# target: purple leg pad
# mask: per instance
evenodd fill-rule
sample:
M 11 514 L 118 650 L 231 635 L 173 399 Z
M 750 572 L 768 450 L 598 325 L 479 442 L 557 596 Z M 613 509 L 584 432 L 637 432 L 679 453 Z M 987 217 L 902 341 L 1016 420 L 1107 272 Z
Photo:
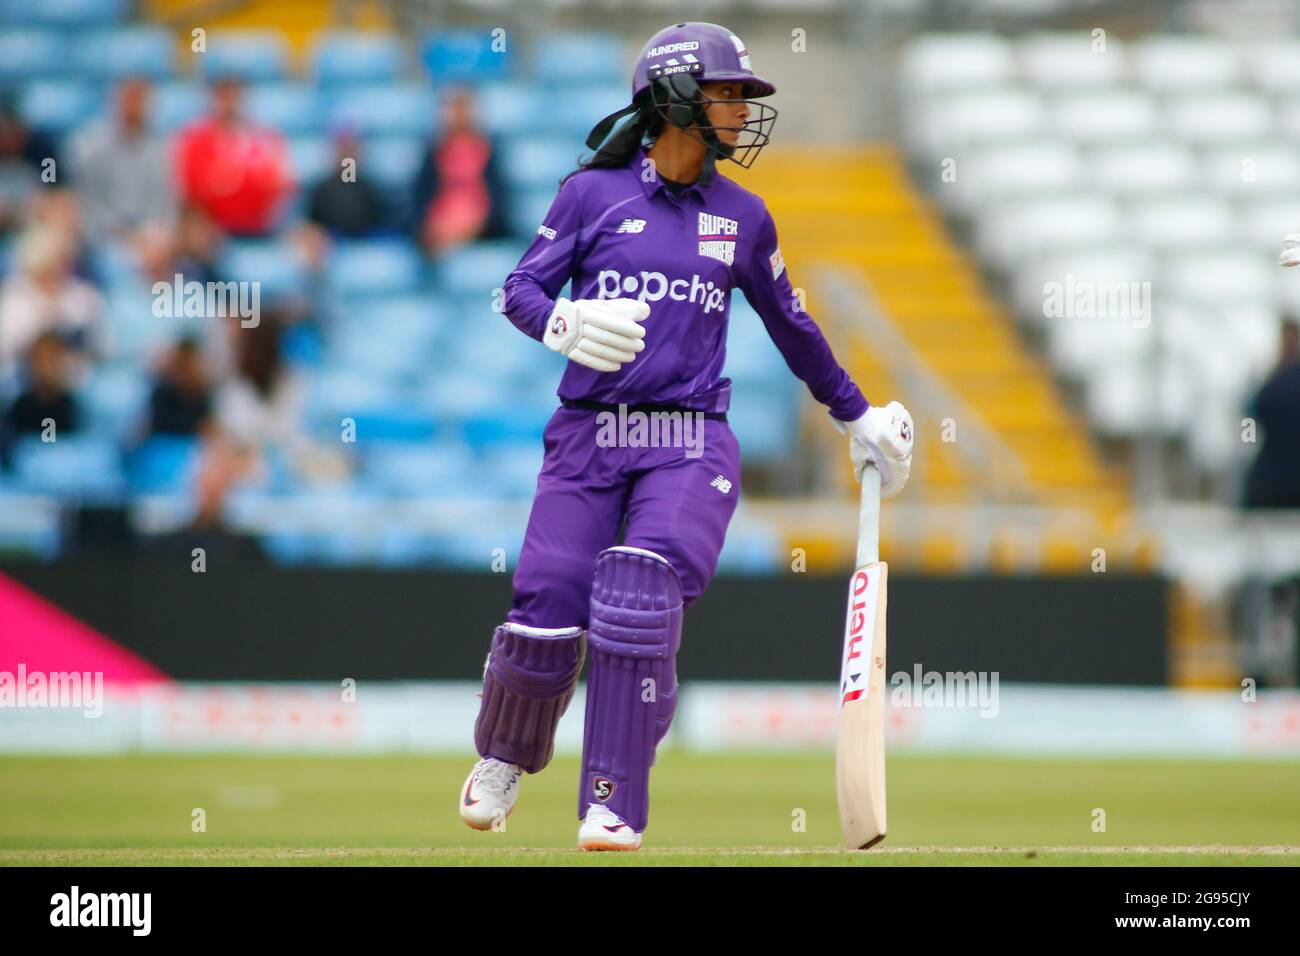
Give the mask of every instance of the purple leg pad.
M 648 819 L 649 773 L 657 744 L 668 730 L 675 708 L 677 694 L 675 660 L 681 637 L 683 605 L 681 583 L 671 564 L 655 553 L 638 549 L 617 547 L 604 551 L 597 560 L 588 631 L 591 665 L 588 680 L 582 776 L 579 797 L 579 818 L 583 818 L 590 803 L 604 803 L 636 831 L 644 831 Z
M 584 661 L 585 649 L 584 632 L 579 628 L 544 630 L 508 624 L 496 628 L 486 669 L 481 704 L 475 727 L 475 744 L 480 755 L 516 764 L 531 774 L 542 770 L 552 758 L 556 728 L 573 696 Z

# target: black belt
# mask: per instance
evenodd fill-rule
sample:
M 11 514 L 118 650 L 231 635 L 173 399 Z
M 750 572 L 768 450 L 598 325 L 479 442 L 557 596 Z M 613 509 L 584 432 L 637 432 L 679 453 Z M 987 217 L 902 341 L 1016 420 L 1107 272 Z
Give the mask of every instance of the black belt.
M 617 414 L 622 407 L 626 412 L 661 413 L 699 414 L 708 420 L 727 422 L 727 415 L 723 412 L 708 412 L 667 404 L 642 404 L 622 405 L 586 400 L 572 400 L 564 399 L 561 405 L 566 408 L 605 411 Z

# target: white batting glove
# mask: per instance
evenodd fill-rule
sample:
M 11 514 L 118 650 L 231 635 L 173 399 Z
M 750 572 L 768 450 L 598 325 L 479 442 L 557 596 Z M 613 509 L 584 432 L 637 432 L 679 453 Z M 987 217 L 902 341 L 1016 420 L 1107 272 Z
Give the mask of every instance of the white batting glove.
M 1282 251 L 1279 258 L 1279 265 L 1286 267 L 1293 267 L 1300 264 L 1300 234 L 1292 234 L 1285 237 L 1283 241 Z
M 832 418 L 837 428 L 851 437 L 850 452 L 856 476 L 860 481 L 865 466 L 869 463 L 877 468 L 881 476 L 881 497 L 887 498 L 898 494 L 904 487 L 910 474 L 913 439 L 913 422 L 910 414 L 901 403 L 894 401 L 883 407 L 872 407 L 860 418 L 850 422 L 845 422 Z
M 551 349 L 584 366 L 603 372 L 613 372 L 634 360 L 636 354 L 643 350 L 645 330 L 639 323 L 649 315 L 649 305 L 636 300 L 625 298 L 602 300 L 583 299 L 574 301 L 559 297 L 548 320 L 543 342 Z

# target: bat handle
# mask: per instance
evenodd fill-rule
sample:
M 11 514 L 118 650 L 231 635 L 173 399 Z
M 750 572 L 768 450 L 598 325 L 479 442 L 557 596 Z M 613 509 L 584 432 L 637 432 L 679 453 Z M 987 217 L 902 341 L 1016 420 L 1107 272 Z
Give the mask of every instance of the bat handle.
M 856 568 L 879 562 L 879 535 L 881 476 L 875 465 L 867 464 L 862 473 L 856 563 Z

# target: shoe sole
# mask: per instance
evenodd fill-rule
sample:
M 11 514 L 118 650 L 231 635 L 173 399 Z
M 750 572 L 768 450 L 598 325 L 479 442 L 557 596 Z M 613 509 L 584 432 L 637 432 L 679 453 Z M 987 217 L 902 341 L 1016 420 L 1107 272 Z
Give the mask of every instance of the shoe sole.
M 639 850 L 639 844 L 626 845 L 597 841 L 579 841 L 579 848 L 584 851 L 607 851 L 624 852 Z

